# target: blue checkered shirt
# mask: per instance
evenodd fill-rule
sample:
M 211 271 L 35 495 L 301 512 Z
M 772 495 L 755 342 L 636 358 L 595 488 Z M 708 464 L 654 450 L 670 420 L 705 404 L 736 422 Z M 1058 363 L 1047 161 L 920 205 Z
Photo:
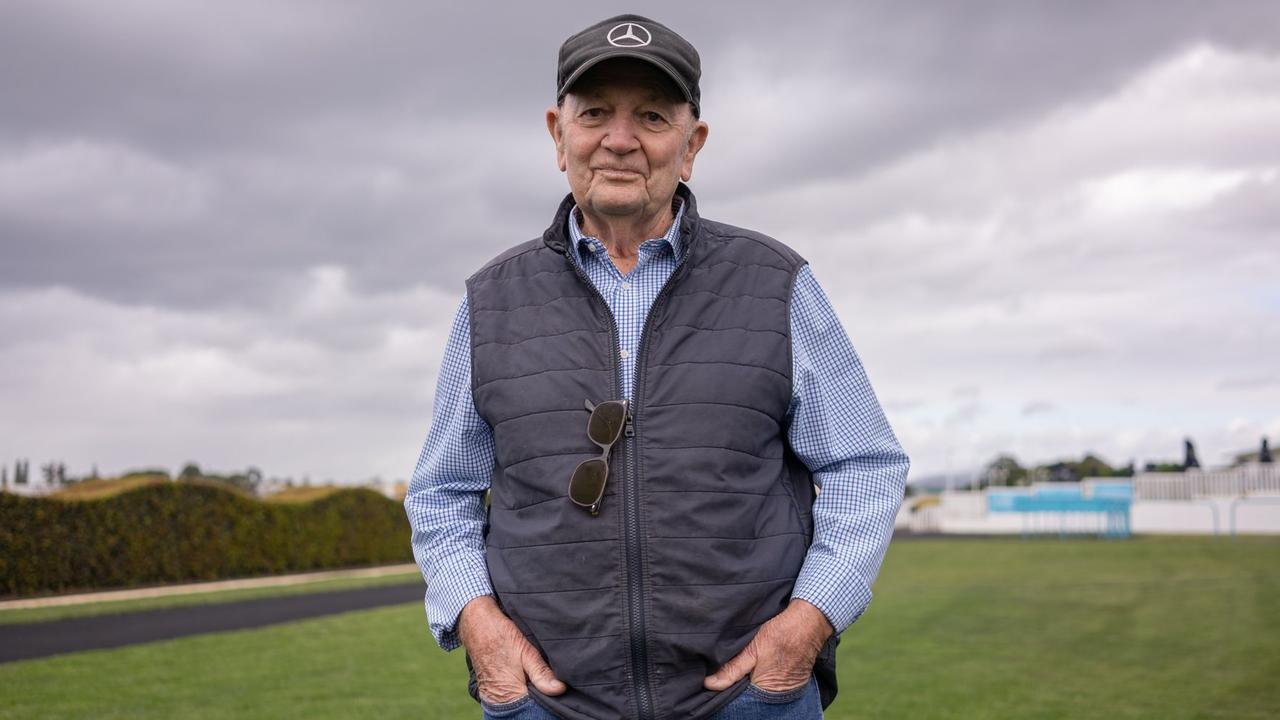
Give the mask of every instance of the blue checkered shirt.
M 813 507 L 814 538 L 791 594 L 818 607 L 839 633 L 856 620 L 871 601 L 871 586 L 883 559 L 903 493 L 909 462 L 884 415 L 858 357 L 823 290 L 806 264 L 798 271 L 790 307 L 793 362 L 793 396 L 789 411 L 788 440 L 796 455 L 808 466 L 820 491 Z M 495 459 L 492 428 L 476 413 L 470 386 L 470 337 L 466 296 L 455 316 L 438 379 L 433 418 L 404 502 L 411 525 L 413 552 L 426 580 L 425 606 L 431 632 L 444 650 L 460 646 L 455 624 L 464 605 L 477 596 L 491 594 L 482 534 L 486 514 L 483 499 Z M 632 396 L 635 351 L 648 310 L 676 266 L 684 247 L 679 231 L 682 206 L 665 236 L 641 243 L 637 265 L 624 278 L 598 239 L 582 235 L 578 209 L 570 214 L 571 255 L 607 301 L 619 327 L 619 359 L 625 396 Z

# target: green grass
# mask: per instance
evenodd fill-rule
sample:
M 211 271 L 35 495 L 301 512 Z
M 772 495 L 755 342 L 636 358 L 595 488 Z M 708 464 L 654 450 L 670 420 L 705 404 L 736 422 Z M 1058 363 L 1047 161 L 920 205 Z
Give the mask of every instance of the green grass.
M 893 544 L 876 590 L 876 602 L 841 643 L 840 670 L 844 683 L 832 717 L 1027 718 L 1280 718 L 1280 539 L 1142 538 L 1126 542 L 1075 540 L 916 541 Z
M 920 540 L 894 542 L 876 589 L 876 601 L 840 644 L 841 691 L 827 718 L 1280 718 L 1280 539 L 1143 538 L 1131 541 Z M 341 718 L 479 718 L 478 709 L 466 694 L 462 654 L 441 652 L 430 638 L 418 603 L 260 629 L 0 665 L 0 717 L 188 718 L 256 717 Z
M 415 569 L 409 572 L 376 577 L 352 577 L 315 581 L 297 585 L 236 589 L 137 599 L 97 602 L 77 605 L 0 610 L 0 625 L 33 622 L 125 612 L 244 600 L 328 591 L 398 584 L 421 580 L 421 573 Z
M 447 655 L 434 646 L 419 603 L 331 616 L 268 628 L 206 635 L 106 651 L 92 651 L 54 658 L 0 665 L 0 718 L 181 718 L 185 719 L 262 718 L 456 718 L 479 715 L 466 691 L 466 670 L 461 652 Z

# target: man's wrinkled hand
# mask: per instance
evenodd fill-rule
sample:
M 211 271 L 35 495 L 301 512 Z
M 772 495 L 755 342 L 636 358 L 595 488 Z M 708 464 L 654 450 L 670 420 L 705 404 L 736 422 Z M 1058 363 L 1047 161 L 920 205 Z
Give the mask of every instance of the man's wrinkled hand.
M 471 660 L 477 681 L 477 690 L 482 700 L 492 704 L 510 702 L 527 694 L 526 679 L 545 695 L 558 695 L 566 692 L 566 685 L 557 678 L 536 649 L 497 605 L 492 596 L 484 595 L 473 599 L 464 607 L 458 622 L 458 634 Z
M 749 673 L 752 683 L 764 690 L 774 692 L 795 689 L 809 681 L 817 655 L 828 638 L 834 633 L 834 629 L 820 610 L 804 600 L 793 599 L 785 610 L 761 625 L 753 639 L 741 652 L 704 680 L 704 688 L 715 691 L 725 690 Z

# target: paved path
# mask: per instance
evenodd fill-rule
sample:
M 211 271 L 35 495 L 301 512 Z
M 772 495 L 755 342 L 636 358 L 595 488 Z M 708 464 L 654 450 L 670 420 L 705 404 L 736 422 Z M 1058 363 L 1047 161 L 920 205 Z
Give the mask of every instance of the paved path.
M 419 579 L 411 583 L 218 603 L 39 622 L 0 625 L 0 663 L 93 649 L 112 648 L 205 633 L 252 628 L 349 611 L 412 602 L 422 602 L 425 587 Z
M 376 577 L 418 571 L 418 565 L 411 563 L 394 565 L 246 578 L 231 580 L 193 583 L 65 595 L 58 595 L 0 602 L 0 611 L 15 609 L 74 605 L 101 602 L 221 591 L 235 589 L 299 585 L 323 580 L 358 577 Z

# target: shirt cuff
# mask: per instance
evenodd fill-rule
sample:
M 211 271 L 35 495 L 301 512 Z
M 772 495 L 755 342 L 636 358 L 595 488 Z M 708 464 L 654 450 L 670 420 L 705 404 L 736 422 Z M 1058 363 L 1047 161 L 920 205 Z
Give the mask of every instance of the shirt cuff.
M 434 569 L 432 580 L 428 582 L 425 598 L 426 612 L 431 633 L 443 650 L 450 651 L 462 645 L 456 630 L 459 616 L 464 606 L 475 597 L 494 594 L 483 554 L 474 555 L 468 554 L 454 557 Z
M 852 576 L 847 565 L 837 559 L 811 554 L 806 559 L 793 588 L 791 598 L 804 600 L 814 605 L 824 614 L 838 635 L 861 616 L 871 602 L 872 592 L 860 578 Z

